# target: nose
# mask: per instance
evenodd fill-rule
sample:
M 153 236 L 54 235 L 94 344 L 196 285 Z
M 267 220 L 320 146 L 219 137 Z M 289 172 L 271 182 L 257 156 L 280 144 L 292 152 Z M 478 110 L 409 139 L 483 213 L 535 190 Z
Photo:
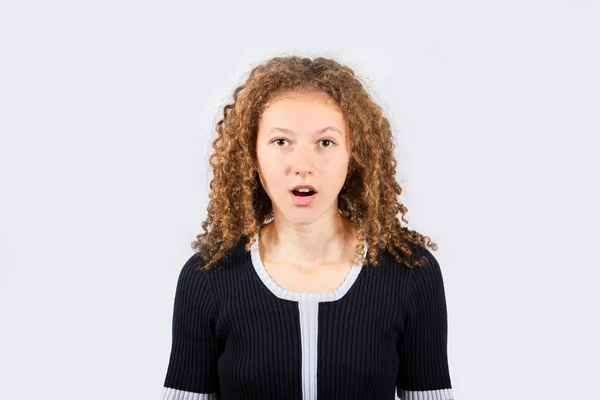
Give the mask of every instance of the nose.
M 311 158 L 310 154 L 310 150 L 299 148 L 293 158 L 292 171 L 295 175 L 299 175 L 304 176 L 313 173 L 314 169 L 314 165 Z
M 312 174 L 312 170 L 310 168 L 304 167 L 298 167 L 294 169 L 294 173 L 295 175 L 306 176 Z

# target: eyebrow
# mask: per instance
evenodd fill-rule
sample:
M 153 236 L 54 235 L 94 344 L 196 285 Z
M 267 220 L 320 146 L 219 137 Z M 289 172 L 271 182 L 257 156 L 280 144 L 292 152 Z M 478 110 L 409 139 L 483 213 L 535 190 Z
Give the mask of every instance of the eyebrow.
M 333 126 L 327 126 L 318 130 L 313 133 L 314 135 L 321 134 L 327 131 L 332 131 L 336 132 L 341 135 L 342 135 L 341 131 L 335 127 Z M 286 128 L 274 127 L 267 132 L 271 133 L 275 133 L 280 132 L 289 134 L 293 134 L 295 133 L 291 130 Z

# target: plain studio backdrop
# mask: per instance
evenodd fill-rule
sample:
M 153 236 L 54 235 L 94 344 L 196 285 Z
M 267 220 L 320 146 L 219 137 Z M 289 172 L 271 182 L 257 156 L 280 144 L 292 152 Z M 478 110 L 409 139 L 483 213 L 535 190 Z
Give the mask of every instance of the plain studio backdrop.
M 331 56 L 350 66 L 361 76 L 390 119 L 397 144 L 398 176 L 410 226 L 439 243 L 435 256 L 443 270 L 449 319 L 448 349 L 453 390 L 457 400 L 593 398 L 598 395 L 599 356 L 598 287 L 598 194 L 600 115 L 600 6 L 598 1 L 463 1 L 295 3 L 123 1 L 0 1 L 0 396 L 4 399 L 159 399 L 166 371 L 171 343 L 171 322 L 177 275 L 192 252 L 190 245 L 206 215 L 210 174 L 207 160 L 223 106 L 253 66 L 275 55 Z

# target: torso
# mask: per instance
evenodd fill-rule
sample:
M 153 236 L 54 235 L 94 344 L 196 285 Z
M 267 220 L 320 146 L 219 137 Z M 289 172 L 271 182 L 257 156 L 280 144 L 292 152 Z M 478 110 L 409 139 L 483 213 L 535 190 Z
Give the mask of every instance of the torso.
M 267 246 L 259 240 L 259 246 L 262 262 L 272 280 L 279 286 L 288 291 L 302 293 L 322 293 L 334 291 L 340 287 L 350 272 L 355 261 L 354 248 L 357 244 L 355 228 L 351 228 L 353 232 L 348 235 L 351 239 L 346 247 L 344 259 L 334 263 L 329 263 L 304 270 L 298 268 L 290 263 L 278 262 L 270 258 Z

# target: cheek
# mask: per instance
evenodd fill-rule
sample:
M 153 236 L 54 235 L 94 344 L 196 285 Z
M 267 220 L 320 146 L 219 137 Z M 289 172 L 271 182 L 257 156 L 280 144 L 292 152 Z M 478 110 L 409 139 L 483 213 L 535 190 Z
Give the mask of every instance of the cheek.
M 349 165 L 347 157 L 341 155 L 333 157 L 327 159 L 323 165 L 323 170 L 327 172 L 333 179 L 339 175 L 346 175 L 347 171 Z
M 277 156 L 269 152 L 265 149 L 261 149 L 259 148 L 257 152 L 258 161 L 258 165 L 262 175 L 267 176 L 272 173 L 274 169 L 277 164 Z
M 281 163 L 277 163 L 272 159 L 268 159 L 270 160 L 265 160 L 260 163 L 260 170 L 259 175 L 261 183 L 265 188 L 270 189 L 277 188 L 282 182 L 281 176 L 282 172 L 282 168 Z
M 281 164 L 277 162 L 276 161 L 275 159 L 271 158 L 267 160 L 266 160 L 261 163 L 261 169 L 263 176 L 269 178 L 270 176 L 277 175 L 281 169 Z

